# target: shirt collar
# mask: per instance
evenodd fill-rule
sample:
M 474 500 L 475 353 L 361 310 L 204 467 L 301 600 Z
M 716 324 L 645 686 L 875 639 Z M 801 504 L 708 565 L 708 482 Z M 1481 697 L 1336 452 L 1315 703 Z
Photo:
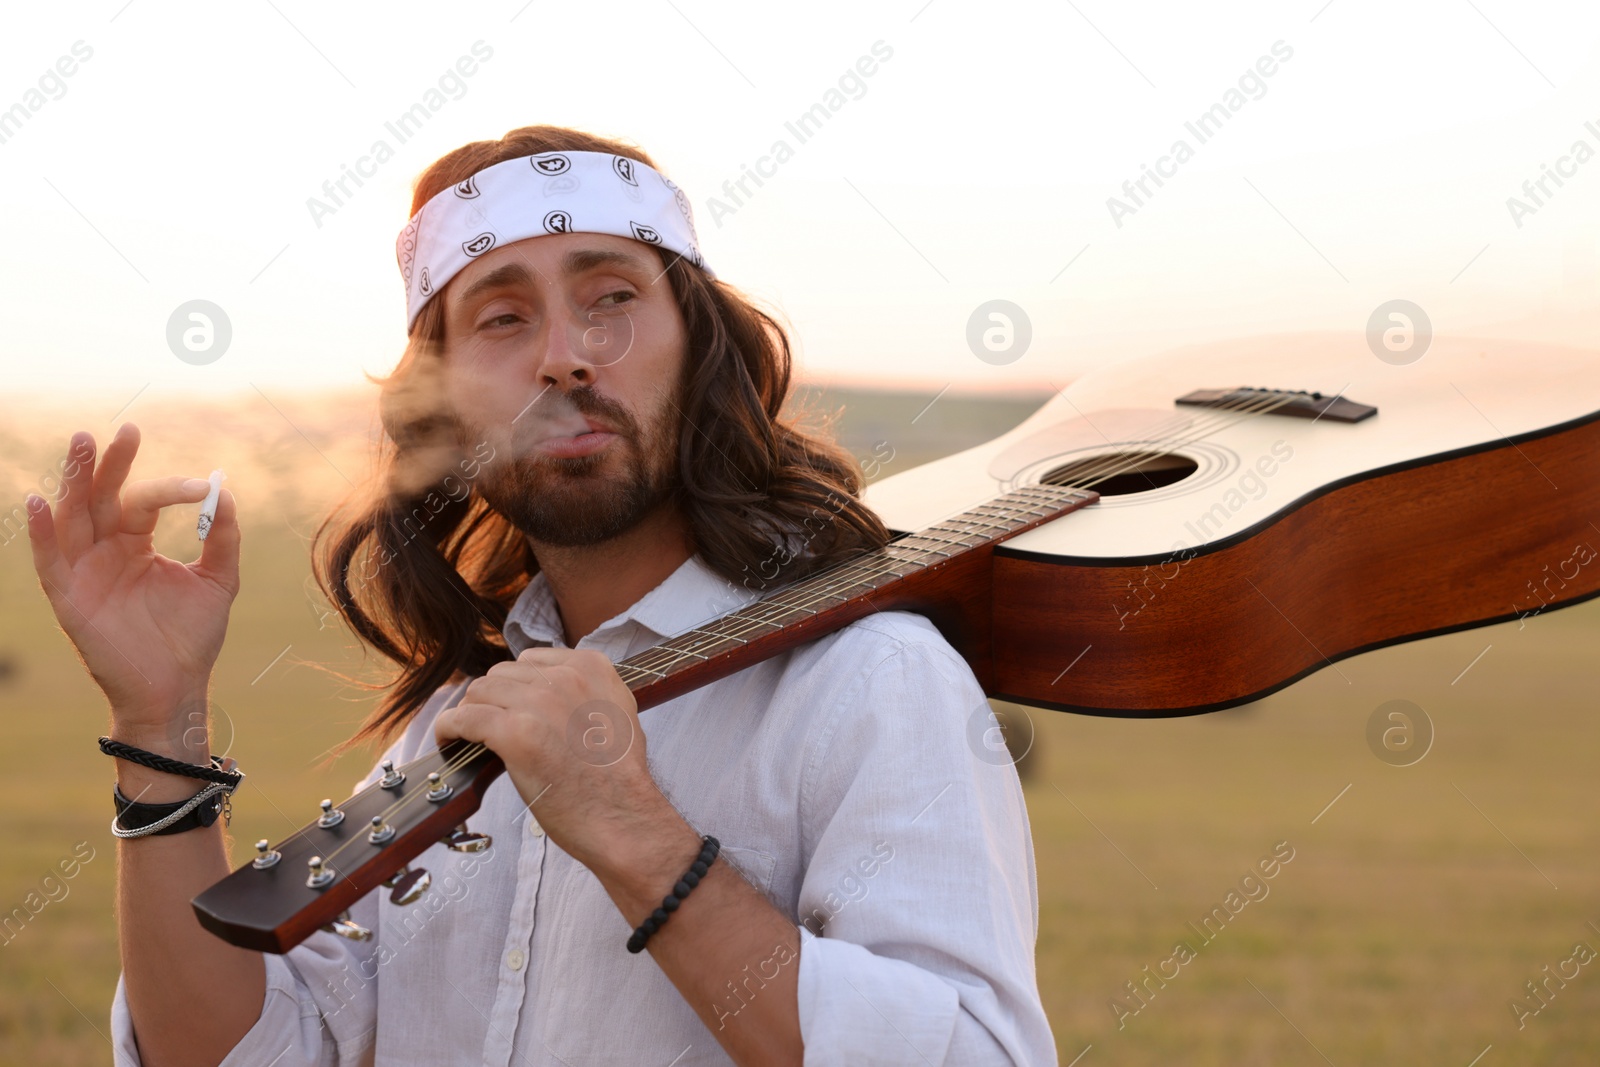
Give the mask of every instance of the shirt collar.
M 578 648 L 598 647 L 616 660 L 757 600 L 761 593 L 730 582 L 709 567 L 696 552 L 640 599 L 578 641 Z M 540 645 L 566 648 L 559 611 L 543 572 L 536 573 L 511 607 L 502 633 L 513 658 L 529 647 Z

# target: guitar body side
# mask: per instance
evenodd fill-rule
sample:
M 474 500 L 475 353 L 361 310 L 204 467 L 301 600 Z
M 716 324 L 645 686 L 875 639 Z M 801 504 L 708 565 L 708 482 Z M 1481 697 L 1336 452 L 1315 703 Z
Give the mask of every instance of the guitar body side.
M 1055 556 L 999 545 L 993 556 L 994 621 L 994 697 L 1089 715 L 1156 717 L 1211 712 L 1261 698 L 1337 660 L 1389 644 L 1520 618 L 1594 597 L 1600 585 L 1600 419 L 1599 414 L 1534 434 L 1373 472 L 1325 487 L 1249 531 L 1151 563 Z

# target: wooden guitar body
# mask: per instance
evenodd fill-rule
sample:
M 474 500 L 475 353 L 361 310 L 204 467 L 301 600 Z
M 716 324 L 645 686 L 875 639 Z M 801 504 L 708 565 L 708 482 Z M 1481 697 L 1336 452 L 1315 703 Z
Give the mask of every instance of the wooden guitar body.
M 1391 643 L 1510 620 L 1582 601 L 1600 590 L 1600 353 L 1517 342 L 1437 339 L 1417 362 L 1396 366 L 1376 358 L 1360 334 L 1297 334 L 1195 347 L 1094 372 L 1076 381 L 1022 424 L 997 440 L 872 484 L 866 500 L 895 531 L 921 529 L 947 514 L 1078 463 L 1099 470 L 1102 456 L 1159 452 L 1158 442 L 1193 439 L 1147 464 L 1148 480 L 1133 471 L 1094 485 L 1098 504 L 1005 541 L 992 552 L 993 627 L 988 647 L 968 655 L 992 696 L 1038 706 L 1100 715 L 1157 716 L 1203 713 L 1255 700 L 1339 659 Z M 1231 386 L 1317 391 L 1375 406 L 1377 414 L 1355 422 L 1175 406 L 1173 400 L 1194 390 Z

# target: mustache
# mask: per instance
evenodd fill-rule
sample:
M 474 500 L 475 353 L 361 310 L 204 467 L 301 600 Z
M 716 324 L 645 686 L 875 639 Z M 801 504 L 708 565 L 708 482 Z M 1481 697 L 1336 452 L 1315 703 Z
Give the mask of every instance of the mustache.
M 574 415 L 590 418 L 613 427 L 620 435 L 632 437 L 636 435 L 637 424 L 631 413 L 619 402 L 596 391 L 593 386 L 580 386 L 563 393 L 551 386 L 539 393 L 513 420 L 513 443 L 540 434 L 542 421 L 571 421 Z

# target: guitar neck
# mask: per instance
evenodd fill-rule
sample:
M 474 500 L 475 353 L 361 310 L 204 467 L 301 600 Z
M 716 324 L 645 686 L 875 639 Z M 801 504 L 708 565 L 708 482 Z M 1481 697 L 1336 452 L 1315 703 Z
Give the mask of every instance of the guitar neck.
M 686 631 L 616 664 L 617 671 L 633 693 L 641 711 L 827 634 L 893 604 L 939 599 L 929 577 L 948 569 L 958 569 L 988 555 L 996 544 L 1099 499 L 1096 492 L 1065 486 L 1036 485 L 1019 488 L 920 531 L 900 537 L 879 549 L 798 580 L 744 607 Z

